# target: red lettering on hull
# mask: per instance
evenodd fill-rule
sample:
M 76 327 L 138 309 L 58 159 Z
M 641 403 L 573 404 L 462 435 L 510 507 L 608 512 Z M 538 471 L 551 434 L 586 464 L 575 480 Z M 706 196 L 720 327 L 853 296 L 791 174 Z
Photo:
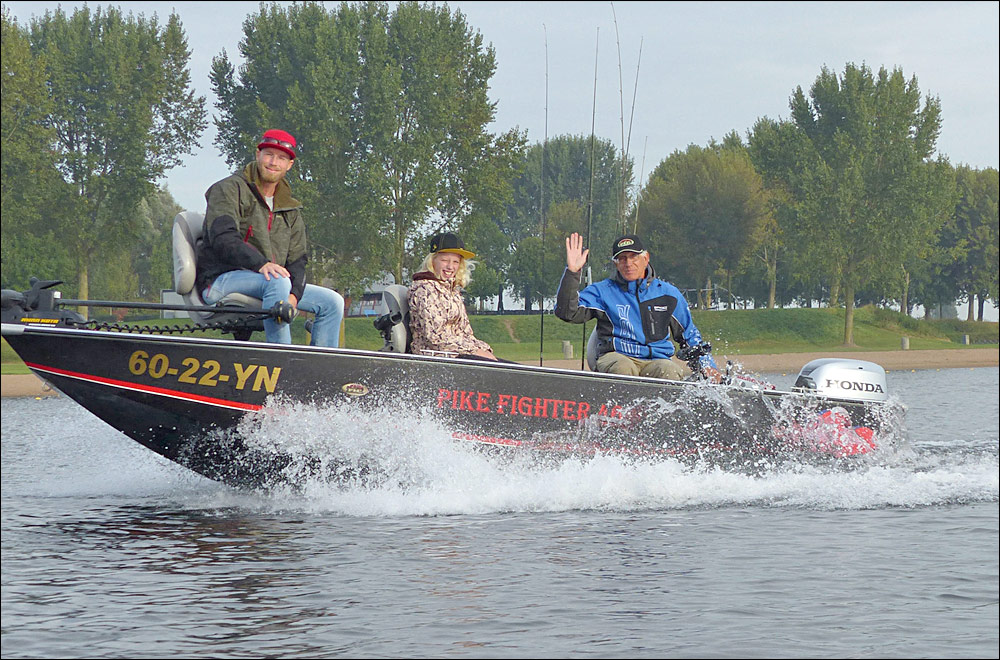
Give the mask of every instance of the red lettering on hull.
M 579 421 L 589 418 L 592 407 L 591 403 L 584 401 L 556 399 L 503 393 L 498 393 L 438 388 L 436 407 L 441 408 L 448 407 L 454 410 L 468 411 L 486 414 L 498 414 L 560 420 Z M 622 418 L 622 405 L 605 403 L 600 406 L 598 415 L 607 418 Z

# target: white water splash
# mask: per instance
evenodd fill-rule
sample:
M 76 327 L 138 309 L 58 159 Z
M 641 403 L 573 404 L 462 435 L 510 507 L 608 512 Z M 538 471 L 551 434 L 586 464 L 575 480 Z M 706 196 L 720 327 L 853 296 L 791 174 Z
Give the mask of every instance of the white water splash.
M 438 515 L 579 510 L 647 510 L 729 506 L 783 506 L 852 509 L 919 506 L 970 501 L 995 501 L 998 496 L 998 466 L 996 452 L 964 453 L 952 456 L 925 456 L 908 448 L 881 457 L 880 462 L 847 470 L 786 463 L 747 474 L 667 459 L 644 461 L 608 455 L 569 459 L 555 465 L 541 464 L 528 458 L 497 460 L 456 439 L 425 410 L 410 410 L 398 404 L 383 406 L 377 416 L 347 406 L 290 404 L 261 417 L 249 440 L 258 448 L 270 447 L 301 456 L 321 454 L 377 464 L 377 479 L 358 478 L 339 484 L 301 472 L 295 488 L 279 488 L 258 499 L 258 505 L 362 516 Z M 289 469 L 303 470 L 298 463 Z

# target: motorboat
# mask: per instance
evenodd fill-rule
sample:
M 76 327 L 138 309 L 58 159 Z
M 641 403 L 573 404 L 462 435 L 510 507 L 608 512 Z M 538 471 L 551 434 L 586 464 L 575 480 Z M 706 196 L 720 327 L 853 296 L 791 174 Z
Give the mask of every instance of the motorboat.
M 294 461 L 279 450 L 248 446 L 240 439 L 240 426 L 262 415 L 272 415 L 290 402 L 349 405 L 369 412 L 398 401 L 430 414 L 449 430 L 454 441 L 501 453 L 528 452 L 551 457 L 612 453 L 645 460 L 668 457 L 743 465 L 793 456 L 845 459 L 874 453 L 894 420 L 882 367 L 863 360 L 826 359 L 810 362 L 801 370 L 792 391 L 782 392 L 761 381 L 734 380 L 723 385 L 699 381 L 669 381 L 558 368 L 395 352 L 273 344 L 257 341 L 175 334 L 165 328 L 88 322 L 59 303 L 57 297 L 4 290 L 2 335 L 33 373 L 113 427 L 153 451 L 196 472 L 231 485 L 261 488 L 283 479 L 283 471 Z M 338 465 L 336 457 L 317 456 L 316 465 Z
M 721 385 L 698 379 L 674 381 L 570 369 L 407 353 L 405 287 L 388 287 L 376 324 L 386 341 L 382 350 L 283 345 L 253 340 L 253 333 L 264 317 L 287 318 L 288 309 L 262 310 L 257 300 L 224 300 L 211 307 L 191 296 L 193 260 L 178 259 L 178 243 L 195 244 L 199 218 L 180 215 L 175 223 L 175 283 L 178 291 L 187 290 L 183 305 L 65 300 L 56 288 L 59 282 L 33 279 L 28 291 L 2 290 L 2 335 L 29 368 L 53 387 L 141 445 L 208 478 L 239 487 L 262 488 L 302 478 L 302 455 L 292 456 L 281 443 L 246 442 L 247 431 L 294 405 L 341 406 L 374 416 L 403 404 L 440 424 L 455 443 L 502 457 L 529 456 L 548 461 L 611 454 L 638 460 L 678 460 L 743 468 L 777 460 L 855 461 L 877 454 L 898 426 L 901 407 L 888 396 L 884 368 L 869 361 L 827 358 L 803 366 L 791 391 L 781 391 L 762 379 L 730 371 Z M 75 310 L 78 305 L 185 310 L 194 323 L 169 325 L 89 321 Z M 357 457 L 317 455 L 307 458 L 319 478 L 335 479 L 376 469 Z M 695 371 L 707 344 L 686 356 Z

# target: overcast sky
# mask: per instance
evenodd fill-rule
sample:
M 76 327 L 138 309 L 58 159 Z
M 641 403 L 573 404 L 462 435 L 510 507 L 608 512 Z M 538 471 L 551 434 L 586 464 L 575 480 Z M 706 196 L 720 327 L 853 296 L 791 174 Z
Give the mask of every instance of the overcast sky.
M 497 69 L 491 84 L 491 98 L 498 103 L 495 131 L 518 127 L 527 131 L 530 143 L 559 134 L 590 134 L 594 90 L 595 48 L 598 55 L 596 134 L 622 147 L 623 123 L 629 151 L 643 180 L 664 157 L 693 143 L 703 145 L 736 129 L 743 136 L 759 117 L 788 118 L 788 99 L 797 85 L 808 91 L 824 65 L 840 74 L 848 62 L 901 69 L 907 78 L 916 75 L 922 94 L 940 97 L 944 121 L 937 149 L 955 164 L 998 168 L 998 53 L 1000 49 L 997 2 L 746 2 L 601 2 L 449 2 L 464 13 L 470 25 L 496 49 Z M 257 2 L 89 2 L 91 8 L 112 4 L 135 14 L 165 18 L 176 10 L 189 37 L 193 86 L 208 99 L 210 116 L 216 112 L 208 78 L 212 58 L 223 51 L 238 60 L 243 19 L 260 8 Z M 180 205 L 203 211 L 205 188 L 229 173 L 214 143 L 215 131 L 210 125 L 194 154 L 168 173 L 165 183 Z M 3 2 L 21 25 L 61 4 L 67 12 L 82 2 Z

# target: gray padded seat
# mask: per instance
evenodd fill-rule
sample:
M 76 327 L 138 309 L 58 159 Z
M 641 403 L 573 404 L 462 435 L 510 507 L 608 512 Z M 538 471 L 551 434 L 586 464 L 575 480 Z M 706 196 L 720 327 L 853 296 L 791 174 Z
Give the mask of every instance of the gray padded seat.
M 585 351 L 587 363 L 591 372 L 596 372 L 598 337 L 596 325 L 592 332 L 589 336 Z
M 197 244 L 203 233 L 204 215 L 198 212 L 182 211 L 175 217 L 172 232 L 174 279 L 174 290 L 183 297 L 185 304 L 195 306 L 206 306 L 195 285 Z M 238 306 L 253 308 L 262 308 L 262 300 L 241 294 L 229 294 L 215 305 Z M 206 322 L 216 317 L 214 313 L 194 311 L 188 311 L 191 318 L 198 322 Z
M 384 352 L 405 353 L 409 352 L 410 333 L 409 328 L 408 291 L 405 286 L 394 284 L 386 287 L 382 294 L 382 300 L 377 311 L 379 319 L 376 323 L 384 319 L 392 324 L 388 332 L 385 345 L 379 350 Z

